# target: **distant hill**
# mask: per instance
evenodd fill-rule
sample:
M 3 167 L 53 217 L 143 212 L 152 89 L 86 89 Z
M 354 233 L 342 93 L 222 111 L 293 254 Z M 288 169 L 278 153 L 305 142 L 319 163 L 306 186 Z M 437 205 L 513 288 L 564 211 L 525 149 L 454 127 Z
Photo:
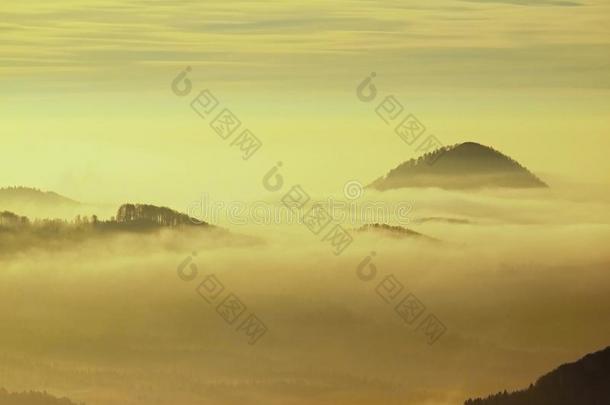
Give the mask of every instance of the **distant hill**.
M 467 142 L 449 147 L 445 147 L 403 163 L 393 169 L 386 175 L 375 180 L 368 187 L 382 191 L 410 187 L 436 187 L 448 189 L 464 189 L 489 187 L 518 188 L 525 188 L 548 187 L 545 183 L 513 159 L 487 146 L 472 142 Z
M 394 226 L 386 224 L 372 223 L 370 224 L 366 224 L 357 229 L 357 231 L 362 232 L 374 232 L 390 237 L 399 239 L 408 238 L 412 238 L 426 240 L 436 242 L 440 241 L 437 239 L 409 229 L 399 226 Z
M 0 388 L 0 405 L 78 405 L 67 398 L 57 398 L 48 394 L 45 392 L 37 392 L 33 391 L 17 393 L 9 393 L 4 388 Z
M 83 208 L 82 204 L 76 201 L 53 192 L 49 191 L 42 191 L 38 189 L 25 187 L 8 187 L 6 188 L 0 188 L 0 211 L 5 211 L 18 212 L 22 215 L 39 218 L 44 217 L 70 217 L 76 214 L 78 210 Z
M 63 204 L 74 205 L 80 204 L 76 201 L 60 195 L 54 192 L 48 191 L 45 192 L 35 188 L 23 187 L 8 187 L 6 188 L 0 188 L 0 201 L 9 203 L 12 202 L 27 200 L 39 203 L 53 205 Z
M 484 399 L 479 398 L 466 400 L 464 405 L 604 405 L 610 404 L 610 346 L 606 349 L 590 354 L 575 362 L 562 365 L 553 371 L 541 377 L 533 384 L 529 388 L 511 393 L 503 392 L 489 396 Z

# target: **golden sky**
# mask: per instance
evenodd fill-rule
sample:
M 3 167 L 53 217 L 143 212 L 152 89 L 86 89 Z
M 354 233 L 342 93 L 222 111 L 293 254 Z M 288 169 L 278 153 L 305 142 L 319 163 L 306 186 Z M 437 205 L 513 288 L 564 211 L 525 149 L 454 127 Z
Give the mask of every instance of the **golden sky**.
M 610 30 L 610 3 L 602 0 L 574 0 L 306 1 L 43 1 L 3 2 L 0 6 L 0 97 L 1 185 L 25 185 L 50 189 L 86 201 L 146 200 L 176 205 L 205 191 L 221 197 L 260 193 L 259 177 L 278 160 L 283 161 L 286 174 L 322 193 L 335 191 L 352 178 L 366 183 L 403 161 L 418 155 L 406 145 L 374 114 L 374 105 L 362 103 L 355 96 L 355 87 L 373 70 L 380 95 L 393 95 L 446 145 L 471 140 L 490 145 L 513 157 L 545 179 L 609 183 L 610 163 L 605 154 L 609 146 Z M 264 142 L 260 155 L 245 163 L 187 106 L 192 97 L 178 98 L 170 90 L 170 82 L 187 65 L 192 67 L 193 95 L 207 87 Z

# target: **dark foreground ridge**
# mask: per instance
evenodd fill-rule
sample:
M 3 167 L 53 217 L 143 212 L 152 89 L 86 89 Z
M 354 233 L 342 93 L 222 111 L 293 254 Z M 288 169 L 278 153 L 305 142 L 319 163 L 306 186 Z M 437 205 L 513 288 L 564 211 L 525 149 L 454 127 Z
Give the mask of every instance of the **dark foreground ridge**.
M 448 147 L 444 147 L 403 163 L 393 169 L 386 175 L 375 180 L 368 187 L 382 191 L 410 187 L 437 187 L 447 189 L 496 188 L 533 188 L 548 187 L 545 183 L 516 161 L 490 147 L 472 142 L 468 142 Z
M 464 405 L 579 405 L 610 405 L 610 346 L 606 349 L 590 354 L 575 362 L 562 365 L 553 371 L 541 377 L 533 384 L 529 388 L 511 393 L 503 392 L 491 395 L 484 399 L 479 398 L 466 400 Z

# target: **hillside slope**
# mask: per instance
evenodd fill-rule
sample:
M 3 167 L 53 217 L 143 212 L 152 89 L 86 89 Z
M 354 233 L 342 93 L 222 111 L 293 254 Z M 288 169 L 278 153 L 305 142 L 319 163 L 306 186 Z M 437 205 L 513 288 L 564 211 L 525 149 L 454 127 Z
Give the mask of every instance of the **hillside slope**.
M 575 362 L 562 365 L 553 371 L 541 377 L 527 389 L 511 393 L 504 392 L 489 396 L 484 399 L 479 398 L 466 400 L 464 405 L 579 405 L 610 405 L 610 346 L 606 349 L 590 354 Z

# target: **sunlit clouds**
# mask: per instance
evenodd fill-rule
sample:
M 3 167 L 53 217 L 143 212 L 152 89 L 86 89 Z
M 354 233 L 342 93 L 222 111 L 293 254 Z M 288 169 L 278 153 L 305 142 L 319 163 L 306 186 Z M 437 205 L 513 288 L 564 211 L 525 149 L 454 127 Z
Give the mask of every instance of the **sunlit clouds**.
M 607 22 L 610 6 L 601 1 L 576 2 L 548 1 L 442 1 L 438 2 L 414 1 L 275 2 L 121 1 L 40 1 L 0 5 L 1 60 L 0 67 L 4 79 L 49 82 L 58 87 L 72 88 L 75 80 L 85 87 L 88 81 L 100 80 L 108 85 L 128 84 L 133 81 L 146 83 L 162 74 L 164 68 L 189 64 L 206 69 L 210 77 L 229 82 L 255 83 L 290 77 L 295 83 L 341 74 L 345 67 L 367 69 L 373 59 L 377 68 L 395 74 L 413 63 L 420 68 L 432 68 L 426 78 L 430 80 L 437 74 L 439 64 L 457 72 L 456 84 L 468 69 L 465 61 L 476 57 L 478 71 L 487 68 L 489 74 L 509 74 L 502 65 L 515 63 L 532 69 L 532 75 L 544 81 L 545 71 L 540 65 L 554 66 L 561 59 L 559 54 L 577 52 L 578 58 L 572 61 L 573 68 L 583 68 L 602 79 L 602 73 L 590 62 L 601 62 L 600 53 L 608 53 L 609 26 Z M 556 84 L 561 87 L 575 85 L 574 80 Z M 396 63 L 410 61 L 406 66 Z

